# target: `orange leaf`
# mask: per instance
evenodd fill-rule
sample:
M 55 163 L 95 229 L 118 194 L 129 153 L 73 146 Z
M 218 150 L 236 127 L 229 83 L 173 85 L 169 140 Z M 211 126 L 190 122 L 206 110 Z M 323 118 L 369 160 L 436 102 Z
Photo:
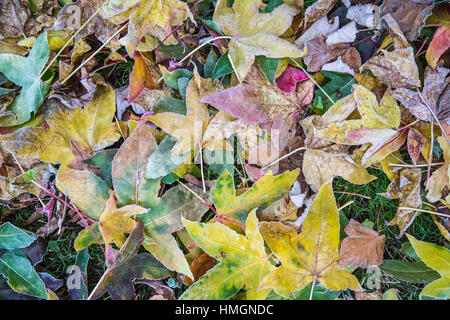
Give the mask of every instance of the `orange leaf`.
M 129 88 L 128 103 L 132 103 L 141 93 L 144 88 L 152 89 L 156 89 L 156 85 L 154 83 L 149 69 L 142 55 L 137 51 L 136 51 L 134 56 L 135 62 L 132 72 L 130 76 Z

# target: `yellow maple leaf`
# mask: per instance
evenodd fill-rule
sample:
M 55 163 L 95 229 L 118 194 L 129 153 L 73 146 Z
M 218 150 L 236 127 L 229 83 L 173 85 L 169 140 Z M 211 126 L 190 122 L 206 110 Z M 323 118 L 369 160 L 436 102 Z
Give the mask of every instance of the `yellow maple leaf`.
M 328 110 L 323 116 L 323 120 L 326 124 L 324 128 L 319 128 L 317 133 L 319 137 L 324 138 L 339 144 L 352 145 L 358 145 L 370 143 L 371 147 L 364 152 L 359 160 L 366 167 L 374 163 L 383 159 L 388 155 L 398 150 L 403 144 L 405 137 L 396 130 L 400 124 L 400 110 L 389 89 L 379 103 L 373 93 L 362 85 L 353 85 L 354 93 L 339 101 Z M 352 119 L 356 109 L 359 113 L 359 119 Z M 343 122 L 342 118 L 351 118 Z
M 310 282 L 317 282 L 331 290 L 343 290 L 347 289 L 360 290 L 360 285 L 356 277 L 346 270 L 338 268 L 340 256 L 339 251 L 340 240 L 339 235 L 340 230 L 339 215 L 332 189 L 331 181 L 322 186 L 314 201 L 302 226 L 302 232 L 299 236 L 295 230 L 279 222 L 262 222 L 260 229 L 267 244 L 281 262 L 281 266 L 265 277 L 259 288 L 271 288 L 279 294 L 286 297 L 291 293 L 303 288 Z
M 171 31 L 172 27 L 180 24 L 189 17 L 194 21 L 194 19 L 186 3 L 178 0 L 110 0 L 107 6 L 103 8 L 101 12 L 102 16 L 116 24 L 121 24 L 129 20 L 128 32 L 124 41 L 120 41 L 126 43 L 126 48 L 129 55 L 133 57 L 139 42 L 145 35 L 150 34 L 162 41 Z M 166 41 L 167 45 L 175 42 L 175 38 L 171 36 Z
M 4 142 L 7 149 L 19 156 L 31 158 L 36 157 L 45 162 L 62 164 L 58 173 L 66 172 L 70 169 L 69 164 L 75 160 L 74 146 L 83 148 L 79 153 L 92 154 L 112 144 L 120 138 L 117 128 L 112 122 L 115 110 L 115 95 L 113 89 L 98 83 L 94 98 L 84 108 L 72 109 L 61 107 L 58 103 L 49 107 L 49 113 L 46 119 L 49 127 L 24 127 L 9 135 L 0 136 L 0 141 Z
M 108 244 L 114 242 L 117 246 L 121 247 L 127 238 L 126 234 L 130 234 L 137 225 L 137 222 L 130 217 L 147 212 L 147 209 L 137 205 L 128 205 L 118 209 L 116 205 L 116 201 L 114 197 L 114 192 L 110 191 L 110 197 L 106 203 L 105 209 L 100 217 L 99 228 L 104 240 Z
M 224 34 L 231 37 L 229 45 L 229 58 L 239 80 L 242 82 L 249 71 L 255 60 L 255 56 L 263 55 L 269 58 L 298 57 L 302 57 L 302 51 L 293 44 L 286 40 L 279 37 L 290 27 L 294 17 L 297 13 L 295 8 L 285 4 L 279 6 L 269 13 L 261 13 L 260 10 L 263 6 L 262 0 L 236 0 L 231 8 L 227 5 L 227 0 L 219 0 L 214 13 L 213 20 L 219 27 Z
M 200 102 L 201 98 L 214 90 L 210 79 L 207 80 L 200 77 L 196 69 L 195 69 L 191 80 L 188 85 L 186 93 L 186 115 L 169 112 L 156 114 L 142 118 L 143 119 L 151 121 L 167 133 L 178 139 L 170 154 L 182 154 L 193 151 L 196 156 L 202 145 L 203 135 L 210 121 L 209 113 L 207 108 L 207 104 Z

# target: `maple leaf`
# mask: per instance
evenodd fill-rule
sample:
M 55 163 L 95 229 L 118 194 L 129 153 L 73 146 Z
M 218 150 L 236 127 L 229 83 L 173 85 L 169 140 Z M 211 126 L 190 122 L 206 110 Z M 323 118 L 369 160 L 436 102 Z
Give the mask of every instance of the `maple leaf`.
M 83 147 L 85 151 L 91 154 L 112 144 L 120 137 L 116 126 L 112 122 L 115 110 L 115 106 L 114 91 L 109 87 L 99 84 L 93 100 L 82 109 L 71 109 L 63 108 L 56 101 L 48 111 L 46 119 L 49 127 L 24 127 L 9 135 L 0 136 L 0 141 L 3 141 L 6 148 L 20 157 L 36 157 L 45 162 L 62 164 L 59 170 L 60 173 L 70 170 L 69 165 L 75 158 L 72 147 L 71 141 L 76 141 Z
M 382 9 L 382 14 L 385 15 L 390 14 L 396 21 L 401 29 L 404 33 L 407 40 L 412 41 L 416 40 L 420 33 L 428 17 L 431 15 L 434 4 L 432 0 L 414 0 L 405 2 L 400 0 L 385 0 Z
M 345 228 L 344 230 L 349 237 L 346 238 L 342 241 L 340 255 L 340 261 L 339 265 L 343 267 L 352 265 L 365 268 L 382 265 L 383 261 L 384 246 L 386 241 L 386 235 L 379 236 L 379 233 L 353 219 L 351 219 L 349 224 Z
M 233 228 L 239 229 L 243 229 L 244 224 L 250 211 L 256 208 L 262 210 L 266 208 L 276 201 L 280 199 L 287 193 L 294 183 L 299 173 L 299 169 L 293 171 L 289 171 L 277 176 L 273 176 L 271 170 L 260 179 L 246 192 L 240 196 L 236 196 L 236 191 L 234 187 L 234 182 L 233 177 L 226 169 L 218 178 L 215 186 L 211 191 L 213 201 L 217 211 L 217 216 L 215 220 L 219 221 Z
M 135 62 L 132 73 L 131 73 L 129 81 L 129 91 L 127 103 L 131 103 L 135 101 L 145 88 L 152 89 L 156 89 L 156 85 L 154 83 L 152 78 L 151 73 L 144 59 L 140 53 L 136 51 L 134 56 Z
M 78 1 L 71 3 L 65 5 L 58 14 L 57 20 L 52 27 L 53 30 L 64 30 L 79 31 L 75 38 L 75 42 L 77 42 L 81 39 L 83 39 L 92 34 L 103 43 L 107 43 L 107 40 L 112 37 L 118 28 L 115 24 L 109 21 L 98 14 L 94 15 L 95 12 L 102 6 L 105 1 L 103 0 L 78 0 Z M 114 48 L 118 48 L 120 46 L 117 37 L 111 41 L 109 45 Z M 89 22 L 85 27 L 80 30 L 79 29 L 89 18 Z
M 259 290 L 260 281 L 274 268 L 269 261 L 265 251 L 263 239 L 258 229 L 258 220 L 254 209 L 248 216 L 246 220 L 245 236 L 237 233 L 221 223 L 203 223 L 193 222 L 183 219 L 183 222 L 189 234 L 204 251 L 209 255 L 220 262 L 204 275 L 187 290 L 183 294 L 180 298 L 185 300 L 200 299 L 220 300 L 229 299 L 237 293 L 245 286 L 247 299 L 252 300 L 265 298 L 270 290 Z
M 435 70 L 427 66 L 425 73 L 424 87 L 421 93 L 404 88 L 398 88 L 393 93 L 394 97 L 399 101 L 418 119 L 429 122 L 435 122 L 434 114 L 440 121 L 449 122 L 450 109 L 449 105 L 444 98 L 446 94 L 450 89 L 449 80 L 446 79 L 448 74 L 450 73 L 450 69 L 443 68 L 439 67 Z
M 263 129 L 270 130 L 273 128 L 279 130 L 281 138 L 286 135 L 292 121 L 293 114 L 303 106 L 311 102 L 313 95 L 314 84 L 311 80 L 307 80 L 300 83 L 295 91 L 289 94 L 285 93 L 276 86 L 270 86 L 262 72 L 258 67 L 253 67 L 248 74 L 243 83 L 215 94 L 203 97 L 201 102 L 213 105 L 250 124 L 259 124 Z M 284 149 L 285 141 L 281 140 L 279 150 Z
M 412 169 L 405 169 L 401 171 L 399 175 L 397 175 L 388 187 L 386 194 L 389 198 L 399 199 L 399 207 L 395 216 L 391 223 L 398 225 L 400 229 L 400 233 L 398 237 L 401 237 L 410 225 L 412 224 L 419 212 L 414 210 L 414 208 L 421 209 L 422 203 L 420 193 L 421 171 L 417 168 Z M 410 209 L 401 209 L 400 207 L 412 208 Z
M 298 57 L 302 56 L 302 51 L 293 44 L 286 40 L 279 37 L 289 28 L 296 13 L 296 11 L 293 7 L 283 4 L 277 7 L 271 13 L 260 13 L 263 4 L 262 0 L 235 0 L 231 9 L 227 4 L 227 0 L 219 0 L 214 13 L 213 20 L 224 34 L 231 37 L 229 47 L 228 56 L 239 80 L 243 81 L 253 65 L 256 56 L 262 55 L 269 58 Z
M 393 152 L 397 151 L 404 143 L 404 137 L 395 130 L 400 125 L 400 110 L 390 91 L 386 92 L 379 104 L 374 93 L 360 85 L 353 85 L 354 90 L 353 94 L 339 101 L 326 112 L 323 117 L 330 124 L 323 129 L 319 129 L 317 133 L 320 137 L 330 140 L 336 143 L 349 145 L 370 143 L 371 147 L 366 151 L 360 160 L 361 165 L 368 166 L 382 159 Z M 337 116 L 341 118 L 345 115 L 350 116 L 357 109 L 362 119 L 355 119 L 338 122 L 334 122 L 333 118 Z
M 435 297 L 439 299 L 449 299 L 450 295 L 450 252 L 447 248 L 436 245 L 435 244 L 417 240 L 411 235 L 407 234 L 408 239 L 419 257 L 427 266 L 437 271 L 442 277 L 426 285 L 420 293 L 420 297 L 426 296 Z
M 196 69 L 192 78 L 189 82 L 186 92 L 186 116 L 171 112 L 166 112 L 144 117 L 142 119 L 151 121 L 167 133 L 178 139 L 170 154 L 182 154 L 193 151 L 195 156 L 200 150 L 204 132 L 209 124 L 210 118 L 206 103 L 201 103 L 201 98 L 206 95 L 215 91 L 213 87 L 210 79 L 207 80 L 200 77 Z
M 388 24 L 388 28 L 394 43 L 395 51 L 390 51 L 382 50 L 384 56 L 375 56 L 365 63 L 362 67 L 370 71 L 382 82 L 394 88 L 404 87 L 411 88 L 420 87 L 419 71 L 415 60 L 413 48 L 409 46 L 407 41 L 400 29 L 397 23 L 390 14 L 383 16 L 382 20 Z
M 44 75 L 44 82 L 41 77 L 41 74 L 49 57 L 50 53 L 47 37 L 47 33 L 43 33 L 38 38 L 30 53 L 26 58 L 19 55 L 11 54 L 0 54 L 0 73 L 2 73 L 12 82 L 22 87 L 21 92 L 14 100 L 14 102 L 6 108 L 6 113 L 0 116 L 0 126 L 15 126 L 27 122 L 38 110 L 43 103 L 50 88 L 50 83 L 53 77 L 53 73 Z
M 138 0 L 110 0 L 108 4 L 101 11 L 101 15 L 105 18 L 116 24 L 121 24 L 129 20 L 128 32 L 125 41 L 128 54 L 133 57 L 139 42 L 146 34 L 150 34 L 162 41 L 171 31 L 172 26 L 180 24 L 189 17 L 194 21 L 194 19 L 186 3 L 178 0 L 152 0 L 148 1 Z M 165 42 L 169 44 L 174 43 L 175 39 L 172 35 Z
M 291 293 L 303 288 L 312 281 L 318 282 L 323 286 L 331 290 L 344 290 L 348 289 L 357 290 L 361 289 L 357 279 L 350 273 L 344 269 L 338 269 L 339 259 L 339 216 L 330 181 L 322 186 L 312 204 L 307 216 L 302 225 L 302 232 L 299 236 L 294 229 L 278 222 L 262 222 L 260 229 L 268 246 L 281 262 L 281 266 L 265 277 L 260 286 L 261 289 L 270 288 L 286 298 Z
M 147 208 L 152 203 L 147 200 L 156 197 L 159 190 L 159 180 L 146 179 L 144 175 L 149 156 L 153 154 L 157 147 L 156 141 L 152 134 L 150 127 L 142 122 L 125 141 L 120 148 L 114 158 L 112 164 L 112 182 L 120 205 L 136 204 Z
M 425 184 L 425 187 L 427 191 L 426 198 L 432 203 L 439 201 L 442 197 L 442 192 L 446 187 L 450 189 L 450 146 L 444 136 L 442 136 L 437 138 L 443 152 L 443 156 L 445 161 L 443 165 L 432 174 Z M 446 198 L 447 203 L 450 203 L 450 194 Z
M 305 182 L 313 186 L 314 191 L 319 190 L 322 185 L 334 177 L 340 176 L 350 182 L 356 184 L 365 184 L 377 178 L 369 174 L 366 169 L 358 166 L 348 158 L 341 154 L 336 154 L 324 152 L 320 150 L 314 150 L 310 149 L 305 152 L 302 167 L 302 171 L 305 177 Z
M 144 279 L 157 280 L 169 277 L 173 274 L 154 258 L 151 254 L 147 253 L 136 254 L 144 238 L 144 227 L 142 223 L 138 222 L 119 252 L 110 263 L 105 273 L 102 277 L 100 282 L 91 294 L 90 298 L 95 299 L 99 298 L 107 291 L 113 300 L 134 300 L 136 296 L 133 281 L 133 279 Z
M 145 175 L 146 170 L 152 172 L 152 167 L 148 165 L 148 159 L 158 147 L 149 127 L 144 124 L 140 124 L 129 138 L 124 142 L 114 158 L 112 165 L 112 176 L 114 189 L 120 204 L 125 205 L 135 204 L 151 210 L 140 217 L 145 226 L 146 237 L 144 245 L 159 260 L 167 267 L 190 276 L 190 270 L 182 252 L 179 248 L 175 239 L 171 234 L 182 228 L 181 214 L 194 220 L 199 220 L 208 208 L 186 190 L 180 187 L 176 187 L 169 190 L 160 198 L 158 194 L 160 190 L 160 179 L 148 179 Z
M 116 205 L 116 201 L 114 197 L 114 192 L 110 191 L 110 197 L 105 205 L 105 209 L 100 217 L 99 224 L 99 228 L 105 242 L 107 244 L 114 242 L 120 249 L 127 239 L 126 234 L 130 234 L 136 227 L 137 225 L 136 221 L 131 218 L 136 215 L 145 213 L 148 210 L 137 205 L 128 205 L 118 209 Z
M 69 196 L 73 204 L 85 214 L 94 219 L 99 220 L 106 207 L 106 203 L 110 197 L 109 192 L 109 186 L 101 179 L 91 172 L 86 170 L 70 170 L 59 175 L 59 184 L 64 193 Z

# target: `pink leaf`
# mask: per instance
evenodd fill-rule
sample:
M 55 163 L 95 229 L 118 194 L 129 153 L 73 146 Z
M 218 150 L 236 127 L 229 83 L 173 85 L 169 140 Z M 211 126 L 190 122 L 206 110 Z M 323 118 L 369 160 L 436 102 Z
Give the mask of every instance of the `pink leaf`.
M 278 86 L 282 91 L 286 93 L 290 93 L 294 91 L 296 87 L 297 82 L 299 82 L 308 79 L 308 76 L 301 70 L 289 65 L 281 75 L 276 80 L 276 82 Z

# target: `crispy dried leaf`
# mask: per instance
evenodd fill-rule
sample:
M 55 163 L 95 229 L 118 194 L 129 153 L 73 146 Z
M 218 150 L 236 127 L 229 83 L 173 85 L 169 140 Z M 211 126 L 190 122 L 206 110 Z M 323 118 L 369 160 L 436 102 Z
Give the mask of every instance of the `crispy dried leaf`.
M 386 235 L 379 236 L 378 232 L 375 231 L 360 223 L 355 220 L 351 219 L 349 224 L 345 228 L 344 230 L 349 237 L 346 238 L 342 241 L 340 253 L 340 266 L 343 267 L 352 265 L 364 268 L 381 265 L 383 261 L 384 246 L 386 241 Z

